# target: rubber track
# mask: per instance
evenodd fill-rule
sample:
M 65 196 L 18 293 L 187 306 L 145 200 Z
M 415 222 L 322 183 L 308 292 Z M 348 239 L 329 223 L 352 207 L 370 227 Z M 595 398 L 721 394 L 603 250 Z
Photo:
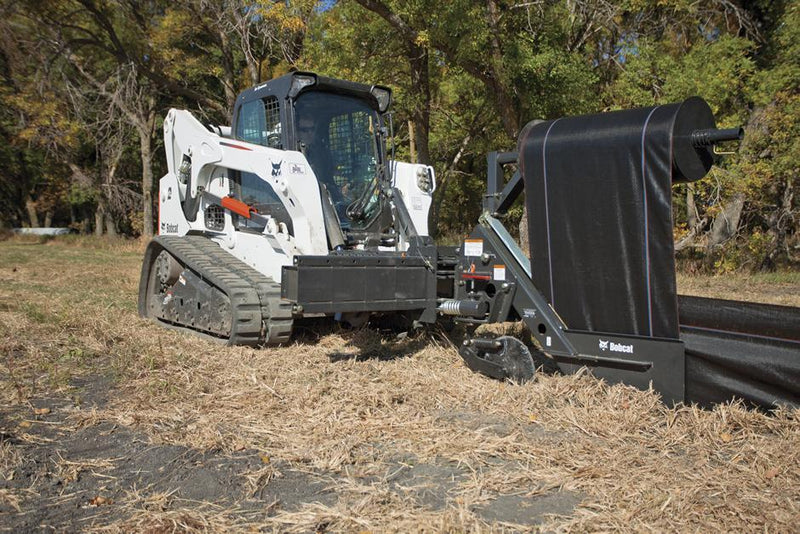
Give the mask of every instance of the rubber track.
M 219 289 L 230 298 L 232 315 L 230 336 L 226 343 L 230 345 L 245 345 L 249 346 L 272 345 L 288 341 L 292 330 L 292 304 L 281 299 L 281 285 L 223 250 L 220 245 L 203 236 L 197 235 L 188 236 L 157 236 L 153 241 L 174 256 L 181 264 L 190 269 L 202 279 Z

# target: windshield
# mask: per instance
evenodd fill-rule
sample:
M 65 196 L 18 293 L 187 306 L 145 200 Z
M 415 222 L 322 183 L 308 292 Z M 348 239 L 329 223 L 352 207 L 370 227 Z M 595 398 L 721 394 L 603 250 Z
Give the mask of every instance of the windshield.
M 299 143 L 317 178 L 329 191 L 343 228 L 362 229 L 369 225 L 380 210 L 378 171 L 380 161 L 376 133 L 379 126 L 379 117 L 376 111 L 360 99 L 331 93 L 311 91 L 298 96 L 295 107 Z

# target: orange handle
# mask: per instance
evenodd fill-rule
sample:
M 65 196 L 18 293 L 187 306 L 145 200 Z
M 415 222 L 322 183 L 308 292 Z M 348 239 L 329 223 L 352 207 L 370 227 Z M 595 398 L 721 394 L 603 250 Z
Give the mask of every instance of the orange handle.
M 230 197 L 223 197 L 221 200 L 221 204 L 223 208 L 230 210 L 230 211 L 246 218 L 251 218 L 251 212 L 258 212 L 256 210 L 240 200 Z

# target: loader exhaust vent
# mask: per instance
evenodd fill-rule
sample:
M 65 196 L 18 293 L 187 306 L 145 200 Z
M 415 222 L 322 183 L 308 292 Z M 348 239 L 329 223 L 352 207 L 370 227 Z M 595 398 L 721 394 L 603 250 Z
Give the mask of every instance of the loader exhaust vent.
M 212 204 L 205 209 L 204 218 L 206 228 L 212 231 L 220 231 L 224 230 L 225 222 L 224 211 L 220 205 Z

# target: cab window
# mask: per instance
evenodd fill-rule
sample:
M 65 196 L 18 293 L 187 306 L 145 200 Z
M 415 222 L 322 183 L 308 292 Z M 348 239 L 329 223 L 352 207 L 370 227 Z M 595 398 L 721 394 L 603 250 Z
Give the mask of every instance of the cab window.
M 277 97 L 271 96 L 264 99 L 259 99 L 244 103 L 239 109 L 236 132 L 236 138 L 246 142 L 274 148 L 282 148 L 280 114 L 280 109 Z
M 378 168 L 381 163 L 376 131 L 380 117 L 364 100 L 350 96 L 323 92 L 310 91 L 299 95 L 295 105 L 298 129 L 297 135 L 300 146 L 319 181 L 327 187 L 343 228 L 359 230 L 369 226 L 382 208 L 378 178 Z M 349 215 L 356 210 L 361 214 L 354 220 Z

